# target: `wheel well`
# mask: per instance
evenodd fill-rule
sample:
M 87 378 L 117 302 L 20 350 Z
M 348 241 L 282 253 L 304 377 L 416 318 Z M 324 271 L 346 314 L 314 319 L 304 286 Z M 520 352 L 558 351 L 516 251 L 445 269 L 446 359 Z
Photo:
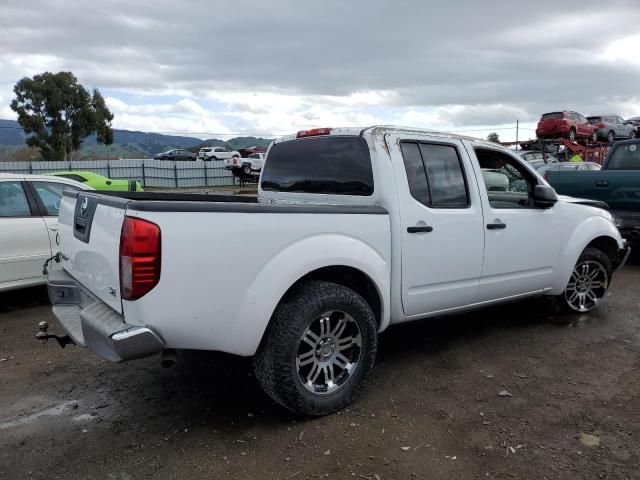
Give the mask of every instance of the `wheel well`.
M 603 252 L 611 261 L 615 269 L 618 266 L 621 260 L 618 253 L 618 243 L 611 237 L 605 236 L 601 236 L 596 238 L 589 243 L 586 247 L 593 247 Z
M 380 326 L 382 318 L 382 304 L 380 295 L 376 286 L 369 276 L 356 268 L 344 266 L 332 266 L 321 268 L 313 271 L 300 278 L 295 284 L 290 287 L 285 296 L 293 289 L 303 282 L 309 280 L 322 280 L 342 285 L 353 290 L 362 296 L 371 308 L 376 318 L 377 325 Z

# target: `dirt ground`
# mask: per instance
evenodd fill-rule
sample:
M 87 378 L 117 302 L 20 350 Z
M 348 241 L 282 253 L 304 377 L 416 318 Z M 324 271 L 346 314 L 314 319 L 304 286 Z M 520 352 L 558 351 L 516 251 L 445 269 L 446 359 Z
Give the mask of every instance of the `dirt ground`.
M 640 479 L 640 261 L 636 258 L 616 279 L 610 295 L 594 315 L 548 316 L 545 302 L 531 301 L 459 316 L 394 327 L 381 336 L 380 354 L 367 390 L 353 406 L 339 414 L 311 420 L 294 417 L 269 401 L 252 377 L 249 360 L 214 354 L 182 353 L 180 367 L 162 370 L 157 357 L 124 364 L 111 364 L 78 347 L 59 348 L 55 343 L 41 344 L 33 338 L 37 321 L 52 319 L 43 288 L 0 295 L 0 479 L 134 479 L 151 477 L 173 479 L 303 479 L 307 478 L 362 479 L 474 479 L 478 478 L 551 479 Z

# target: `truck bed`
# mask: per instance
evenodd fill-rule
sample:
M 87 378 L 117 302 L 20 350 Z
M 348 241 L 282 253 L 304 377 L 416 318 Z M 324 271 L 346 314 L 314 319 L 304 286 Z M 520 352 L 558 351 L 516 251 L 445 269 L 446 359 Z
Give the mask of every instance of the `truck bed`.
M 91 294 L 107 305 L 128 324 L 149 326 L 164 339 L 166 348 L 201 349 L 220 350 L 242 355 L 252 355 L 276 303 L 297 279 L 321 266 L 319 259 L 333 265 L 352 266 L 379 278 L 390 278 L 391 235 L 389 216 L 383 207 L 372 205 L 262 204 L 255 198 L 208 195 L 135 192 L 73 192 L 65 191 L 60 209 L 59 224 L 63 268 Z M 142 298 L 134 301 L 123 299 L 120 289 L 120 245 L 122 226 L 126 217 L 135 217 L 157 225 L 160 229 L 161 247 L 161 266 L 158 284 Z M 266 318 L 257 318 L 257 311 Z

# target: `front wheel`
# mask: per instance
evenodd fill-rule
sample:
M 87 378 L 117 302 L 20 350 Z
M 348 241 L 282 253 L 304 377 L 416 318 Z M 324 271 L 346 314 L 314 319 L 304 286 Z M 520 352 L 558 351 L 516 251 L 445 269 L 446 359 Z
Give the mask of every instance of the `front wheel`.
M 583 251 L 576 264 L 564 293 L 557 298 L 564 310 L 571 312 L 585 313 L 594 310 L 598 303 L 605 295 L 610 283 L 613 270 L 611 260 L 602 251 L 592 247 L 588 247 Z
M 591 135 L 591 137 L 590 138 L 593 143 L 597 142 L 598 138 L 598 134 L 597 131 L 594 131 Z
M 572 141 L 572 142 L 576 140 L 576 130 L 573 128 L 571 128 L 568 134 L 568 140 Z
M 377 326 L 375 317 L 370 307 L 361 295 L 342 285 L 316 280 L 303 283 L 285 298 L 276 309 L 254 360 L 255 375 L 265 392 L 280 405 L 298 414 L 316 416 L 329 414 L 348 406 L 361 390 L 374 364 L 377 347 Z

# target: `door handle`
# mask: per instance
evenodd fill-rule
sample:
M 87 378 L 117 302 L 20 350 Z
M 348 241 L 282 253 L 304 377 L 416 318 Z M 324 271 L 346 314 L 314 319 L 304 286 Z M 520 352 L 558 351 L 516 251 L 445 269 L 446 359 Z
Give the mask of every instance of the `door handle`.
M 596 187 L 607 187 L 609 186 L 609 182 L 607 181 L 601 180 L 603 181 L 596 181 L 595 184 Z
M 497 223 L 491 223 L 487 224 L 487 229 L 491 230 L 498 229 L 505 229 L 507 225 L 505 223 L 499 222 L 495 222 Z
M 433 231 L 433 227 L 425 225 L 421 226 L 416 226 L 408 227 L 407 230 L 408 233 L 426 233 L 431 232 Z
M 58 230 L 58 224 L 51 224 L 53 225 L 49 225 L 49 230 L 55 232 L 59 231 Z

